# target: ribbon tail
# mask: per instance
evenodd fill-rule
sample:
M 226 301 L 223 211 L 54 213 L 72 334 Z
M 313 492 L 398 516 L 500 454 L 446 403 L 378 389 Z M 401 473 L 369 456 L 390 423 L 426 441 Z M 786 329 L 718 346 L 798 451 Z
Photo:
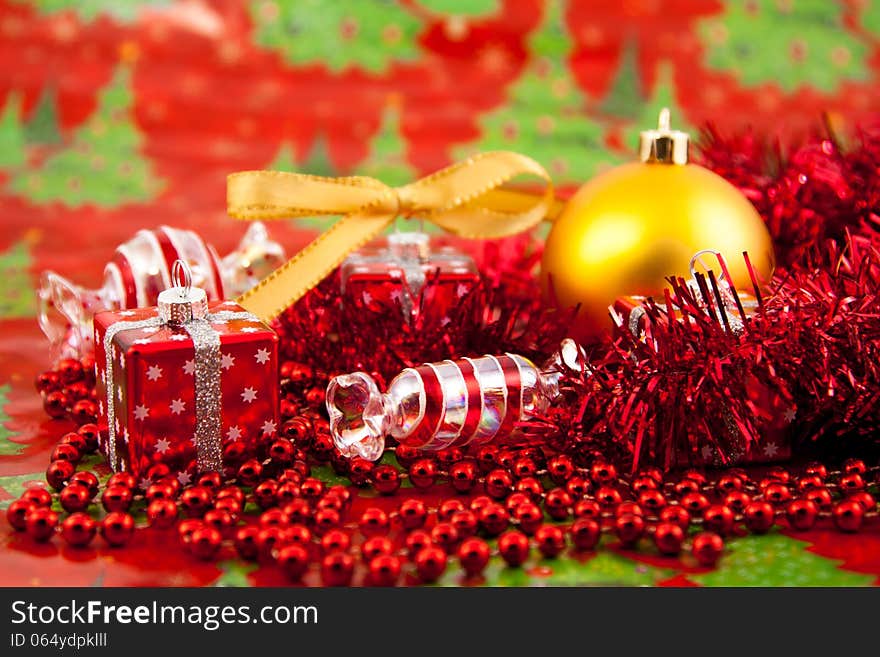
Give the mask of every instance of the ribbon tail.
M 395 219 L 393 214 L 355 214 L 343 216 L 328 230 L 319 236 L 286 263 L 264 279 L 253 288 L 236 299 L 237 303 L 266 323 L 270 322 L 338 267 L 349 253 L 361 247 L 384 230 Z

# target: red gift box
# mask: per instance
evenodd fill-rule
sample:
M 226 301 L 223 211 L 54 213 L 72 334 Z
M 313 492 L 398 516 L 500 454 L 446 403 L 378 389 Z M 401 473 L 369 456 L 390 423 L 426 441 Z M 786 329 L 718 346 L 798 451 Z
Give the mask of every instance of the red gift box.
M 153 464 L 164 464 L 186 484 L 196 472 L 221 469 L 224 445 L 238 440 L 248 449 L 262 436 L 276 434 L 278 423 L 277 335 L 272 329 L 232 301 L 207 303 L 207 317 L 180 324 L 165 322 L 156 307 L 97 313 L 94 320 L 101 448 L 114 471 L 125 469 L 141 480 Z

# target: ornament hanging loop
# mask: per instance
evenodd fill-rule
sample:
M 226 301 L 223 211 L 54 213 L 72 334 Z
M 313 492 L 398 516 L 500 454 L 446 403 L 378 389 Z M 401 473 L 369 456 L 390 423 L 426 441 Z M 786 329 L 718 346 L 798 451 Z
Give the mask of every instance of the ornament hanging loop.
M 704 249 L 695 253 L 692 257 L 689 264 L 689 271 L 692 279 L 696 279 L 697 267 L 698 265 L 704 271 L 700 273 L 708 273 L 711 269 L 702 261 L 702 257 L 706 255 L 710 255 L 716 258 L 716 259 L 720 257 L 720 253 L 712 249 Z M 717 278 L 719 282 L 725 281 L 725 272 L 723 269 L 719 274 Z
M 205 290 L 192 286 L 192 275 L 189 265 L 184 261 L 178 258 L 172 266 L 171 276 L 173 287 L 165 290 L 159 294 L 157 303 L 159 314 L 163 321 L 173 326 L 180 326 L 196 319 L 204 319 L 208 312 L 208 302 Z
M 192 288 L 192 273 L 188 264 L 183 259 L 176 259 L 173 264 L 171 273 L 172 285 L 179 290 L 181 299 L 187 299 Z

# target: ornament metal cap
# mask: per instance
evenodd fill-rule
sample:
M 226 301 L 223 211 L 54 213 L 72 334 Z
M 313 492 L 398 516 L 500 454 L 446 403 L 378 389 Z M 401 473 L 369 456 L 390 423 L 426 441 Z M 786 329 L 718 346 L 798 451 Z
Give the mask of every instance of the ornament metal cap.
M 639 148 L 641 161 L 646 163 L 687 164 L 688 160 L 689 140 L 688 133 L 670 129 L 670 112 L 668 108 L 664 108 L 660 111 L 657 129 L 648 130 L 640 132 L 640 139 Z
M 192 287 L 192 273 L 186 262 L 182 260 L 176 260 L 173 265 L 171 274 L 173 287 L 162 291 L 158 297 L 158 311 L 162 320 L 171 325 L 181 325 L 193 320 L 206 318 L 208 311 L 208 302 L 205 290 Z

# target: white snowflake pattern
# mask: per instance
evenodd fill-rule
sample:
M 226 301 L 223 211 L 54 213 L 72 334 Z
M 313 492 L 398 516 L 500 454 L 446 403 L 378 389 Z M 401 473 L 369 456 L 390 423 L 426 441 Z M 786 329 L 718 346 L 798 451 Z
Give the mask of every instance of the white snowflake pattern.
M 264 364 L 268 362 L 270 358 L 270 350 L 263 348 L 265 349 L 259 349 L 255 354 L 255 359 L 258 364 Z
M 185 410 L 185 402 L 180 399 L 174 399 L 170 405 L 170 409 L 173 414 L 178 415 Z
M 147 490 L 152 484 L 152 480 L 146 477 L 143 477 L 140 481 L 138 485 L 141 490 Z
M 134 311 L 130 310 L 123 310 L 125 311 L 121 311 L 117 314 L 121 317 L 127 317 L 132 316 L 136 314 Z
M 178 482 L 184 486 L 191 484 L 192 478 L 188 472 L 182 471 L 178 473 L 177 478 Z
M 234 365 L 235 357 L 230 354 L 224 353 L 221 356 L 221 367 L 225 370 L 231 369 Z
M 151 381 L 156 381 L 162 377 L 162 368 L 156 365 L 151 365 L 147 370 L 146 377 Z
M 273 435 L 276 431 L 276 424 L 273 420 L 268 420 L 263 423 L 261 428 L 264 435 Z
M 392 300 L 396 301 L 400 301 L 402 298 L 402 292 L 400 289 L 396 289 L 391 292 L 390 297 Z
M 159 327 L 147 327 L 141 330 L 144 334 L 151 335 L 159 331 Z
M 99 400 L 98 405 L 98 414 L 102 416 L 104 415 L 104 405 L 102 400 Z
M 121 386 L 117 386 L 117 397 L 120 402 L 122 402 L 123 398 L 123 390 Z
M 242 400 L 247 403 L 251 403 L 255 400 L 257 396 L 257 392 L 255 388 L 251 387 L 246 387 L 241 394 Z
M 261 331 L 263 329 L 256 327 L 249 326 L 240 329 L 242 333 L 253 333 Z
M 150 344 L 151 340 L 146 338 L 141 338 L 136 340 L 135 340 L 131 343 L 134 345 Z
M 127 428 L 128 427 L 124 427 L 123 426 L 121 436 L 124 444 L 128 446 L 129 440 L 129 434 Z
M 372 302 L 373 298 L 369 291 L 363 291 L 362 296 L 364 303 L 369 304 Z
M 163 454 L 170 449 L 170 442 L 166 438 L 162 438 L 157 440 L 155 444 L 155 451 L 160 454 Z
M 227 438 L 230 440 L 236 440 L 240 439 L 242 433 L 241 430 L 238 426 L 231 426 L 227 431 Z
M 790 424 L 794 421 L 796 417 L 797 411 L 796 407 L 792 406 L 784 411 L 783 418 L 785 422 Z
M 148 417 L 151 410 L 144 405 L 138 405 L 135 407 L 134 414 L 135 418 L 139 421 L 142 421 Z
M 222 303 L 222 305 L 230 307 L 234 307 L 238 305 L 236 302 L 232 301 L 226 301 Z
M 458 297 L 462 297 L 466 296 L 470 289 L 470 287 L 464 284 L 459 284 L 456 288 L 456 294 Z
M 704 445 L 701 450 L 701 455 L 705 462 L 709 460 L 714 456 L 714 451 L 710 445 Z
M 190 359 L 185 362 L 183 368 L 184 373 L 188 375 L 193 375 L 195 371 L 195 359 Z
M 778 453 L 779 449 L 776 443 L 772 442 L 769 442 L 764 446 L 763 451 L 764 455 L 769 458 L 775 457 Z
M 183 334 L 180 333 L 172 335 L 169 339 L 172 341 L 185 341 L 190 339 L 189 335 L 187 334 Z

